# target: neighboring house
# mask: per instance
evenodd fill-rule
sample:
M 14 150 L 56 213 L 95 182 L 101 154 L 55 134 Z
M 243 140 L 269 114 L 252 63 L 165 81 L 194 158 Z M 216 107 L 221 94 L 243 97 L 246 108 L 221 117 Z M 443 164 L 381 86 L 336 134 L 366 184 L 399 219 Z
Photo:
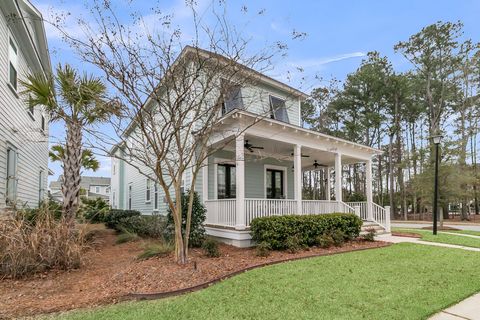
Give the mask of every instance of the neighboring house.
M 102 198 L 104 200 L 108 202 L 110 201 L 110 189 L 111 191 L 110 182 L 111 178 L 105 177 L 82 176 L 80 185 L 81 189 L 81 196 L 90 199 Z M 49 190 L 51 198 L 59 202 L 63 202 L 63 196 L 61 190 L 61 183 L 64 176 L 59 176 L 58 180 L 50 182 Z
M 11 207 L 37 207 L 40 201 L 46 197 L 47 193 L 48 159 L 48 117 L 42 108 L 30 106 L 26 97 L 19 94 L 23 89 L 20 82 L 28 73 L 51 74 L 50 60 L 42 17 L 39 11 L 26 0 L 2 0 L 0 7 L 0 212 Z
M 207 207 L 206 230 L 208 234 L 228 243 L 238 246 L 250 246 L 249 224 L 254 217 L 291 214 L 319 214 L 335 212 L 351 212 L 388 232 L 390 228 L 388 211 L 373 202 L 372 189 L 372 157 L 383 151 L 310 130 L 301 127 L 300 105 L 307 95 L 285 84 L 264 75 L 260 75 L 255 87 L 235 88 L 236 92 L 227 96 L 237 98 L 246 95 L 256 97 L 252 105 L 237 104 L 232 110 L 226 110 L 216 126 L 216 133 L 210 139 L 211 145 L 222 145 L 226 141 L 232 141 L 208 158 L 197 179 L 195 188 Z M 118 146 L 111 150 L 118 157 L 112 157 L 112 182 L 111 205 L 115 208 L 140 210 L 143 214 L 166 214 L 167 206 L 162 188 L 139 172 L 136 168 L 119 159 L 125 150 Z M 342 164 L 366 163 L 366 202 L 346 203 L 342 201 Z M 326 200 L 302 200 L 302 174 L 303 170 L 324 170 L 330 175 L 326 183 L 330 192 Z M 184 178 L 186 185 L 190 185 L 188 171 Z M 194 49 L 187 47 L 182 53 Z M 264 115 L 271 111 L 270 117 Z M 227 106 L 230 101 L 223 101 Z

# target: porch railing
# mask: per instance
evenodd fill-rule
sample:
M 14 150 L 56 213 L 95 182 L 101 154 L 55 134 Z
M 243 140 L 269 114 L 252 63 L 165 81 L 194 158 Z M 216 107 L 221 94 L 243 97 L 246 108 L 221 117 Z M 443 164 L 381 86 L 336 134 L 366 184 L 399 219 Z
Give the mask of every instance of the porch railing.
M 302 214 L 323 214 L 337 212 L 354 213 L 354 209 L 348 205 L 342 202 L 330 200 L 302 200 Z
M 255 218 L 259 217 L 272 216 L 285 215 L 296 214 L 296 200 L 272 199 L 251 199 L 245 199 L 245 203 L 246 225 L 249 226 L 251 221 Z
M 353 208 L 358 207 L 359 207 L 360 211 L 360 218 L 363 220 L 368 220 L 368 209 L 367 202 L 346 202 L 346 204 L 347 204 Z
M 205 204 L 207 211 L 206 219 L 205 224 L 216 225 L 231 227 L 235 227 L 236 217 L 236 199 L 220 199 L 218 200 L 209 200 L 205 201 Z

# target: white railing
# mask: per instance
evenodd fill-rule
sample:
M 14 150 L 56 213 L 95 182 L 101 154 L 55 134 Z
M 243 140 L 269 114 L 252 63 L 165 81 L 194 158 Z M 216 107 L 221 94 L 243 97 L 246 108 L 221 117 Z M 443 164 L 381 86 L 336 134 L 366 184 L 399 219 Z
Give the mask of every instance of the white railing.
M 209 200 L 205 201 L 206 210 L 207 210 L 205 223 L 211 225 L 216 225 L 234 227 L 236 220 L 236 199 L 220 199 L 218 200 Z
M 386 209 L 375 203 L 372 203 L 372 210 L 373 220 L 388 231 L 390 228 L 389 223 L 390 225 L 389 216 L 386 215 L 390 214 Z
M 297 213 L 296 202 L 295 200 L 275 199 L 245 199 L 245 211 L 246 225 L 249 226 L 251 221 L 255 218 L 260 217 L 270 216 L 287 215 L 296 214 L 300 214 L 302 213 Z
M 346 204 L 353 208 L 358 207 L 359 207 L 360 211 L 360 218 L 363 220 L 368 220 L 368 209 L 367 202 L 346 202 Z
M 342 202 L 330 200 L 302 200 L 302 214 L 324 214 L 336 212 L 354 213 L 354 209 Z

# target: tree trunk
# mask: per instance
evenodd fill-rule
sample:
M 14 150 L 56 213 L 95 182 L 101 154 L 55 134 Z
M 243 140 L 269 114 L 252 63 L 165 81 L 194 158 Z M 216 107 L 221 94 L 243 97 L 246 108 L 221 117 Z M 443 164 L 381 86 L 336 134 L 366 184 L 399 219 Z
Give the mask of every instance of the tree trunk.
M 80 174 L 82 158 L 82 127 L 80 123 L 70 122 L 66 123 L 67 131 L 66 143 L 63 161 L 63 173 L 62 190 L 63 200 L 62 211 L 64 216 L 69 222 L 73 224 L 78 208 L 79 204 L 80 186 L 81 178 Z

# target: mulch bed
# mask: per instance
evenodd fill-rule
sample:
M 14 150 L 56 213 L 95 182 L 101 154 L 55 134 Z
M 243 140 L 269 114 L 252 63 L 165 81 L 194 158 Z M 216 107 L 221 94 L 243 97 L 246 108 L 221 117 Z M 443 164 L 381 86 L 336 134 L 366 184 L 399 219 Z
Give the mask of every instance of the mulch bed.
M 421 238 L 422 236 L 420 234 L 407 232 L 392 232 L 392 236 L 406 237 L 417 238 Z
M 86 253 L 87 264 L 80 269 L 69 271 L 53 270 L 20 280 L 4 279 L 0 281 L 0 319 L 27 316 L 68 310 L 83 307 L 89 307 L 118 302 L 126 299 L 152 297 L 160 297 L 164 295 L 176 294 L 176 290 L 190 291 L 190 287 L 202 288 L 219 279 L 223 279 L 242 270 L 282 261 L 387 246 L 391 244 L 383 242 L 367 242 L 360 240 L 350 241 L 343 246 L 326 249 L 313 248 L 293 254 L 281 251 L 273 251 L 269 257 L 257 257 L 253 248 L 244 249 L 226 245 L 220 245 L 221 258 L 206 258 L 201 249 L 191 249 L 190 254 L 190 263 L 180 266 L 175 263 L 173 254 L 167 257 L 139 261 L 136 257 L 142 252 L 142 242 L 115 245 L 116 236 L 112 231 L 98 232 L 97 243 L 101 243 Z M 150 293 L 156 294 L 143 296 Z

